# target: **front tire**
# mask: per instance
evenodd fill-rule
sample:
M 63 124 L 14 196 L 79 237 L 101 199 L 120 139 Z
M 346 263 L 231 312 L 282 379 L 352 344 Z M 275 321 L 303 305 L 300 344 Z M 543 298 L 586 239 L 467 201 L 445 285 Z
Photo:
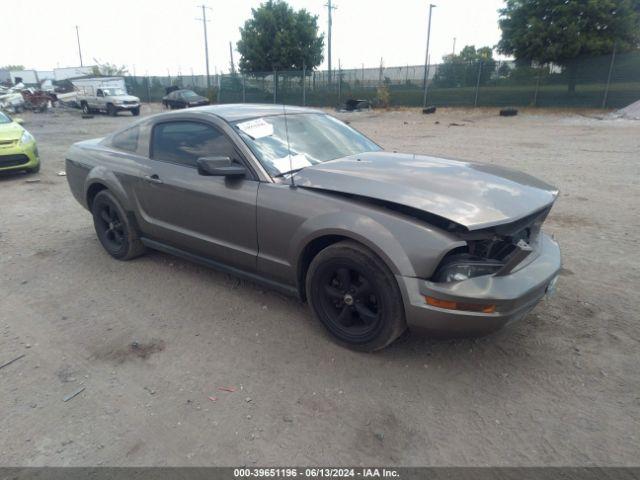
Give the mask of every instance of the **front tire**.
M 131 109 L 131 112 L 133 116 L 139 116 L 140 112 L 140 108 L 138 107 L 136 108 Z
M 350 348 L 363 351 L 374 351 L 384 348 L 400 336 L 406 329 L 403 301 L 396 279 L 381 259 L 366 247 L 351 241 L 343 241 L 325 248 L 314 258 L 309 267 L 306 279 L 306 291 L 311 310 L 338 342 Z
M 116 116 L 117 112 L 117 111 L 113 105 L 114 104 L 107 104 L 107 110 L 106 108 L 107 115 L 112 116 Z
M 106 251 L 113 257 L 119 260 L 129 260 L 138 256 L 145 252 L 145 248 L 138 238 L 137 233 L 131 224 L 124 210 L 116 198 L 107 190 L 102 190 L 95 197 L 92 204 L 92 211 L 96 233 L 100 242 Z

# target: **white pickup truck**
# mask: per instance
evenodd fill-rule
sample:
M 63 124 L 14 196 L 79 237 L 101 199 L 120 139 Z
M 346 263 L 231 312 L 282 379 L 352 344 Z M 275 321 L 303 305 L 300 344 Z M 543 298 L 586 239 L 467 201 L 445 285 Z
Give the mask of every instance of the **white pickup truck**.
M 78 91 L 77 102 L 84 113 L 88 114 L 94 112 L 105 112 L 109 115 L 114 116 L 120 111 L 127 111 L 131 112 L 133 116 L 138 116 L 140 112 L 140 98 L 127 94 L 124 79 L 121 77 L 99 77 L 95 78 L 87 78 L 72 80 L 73 84 Z

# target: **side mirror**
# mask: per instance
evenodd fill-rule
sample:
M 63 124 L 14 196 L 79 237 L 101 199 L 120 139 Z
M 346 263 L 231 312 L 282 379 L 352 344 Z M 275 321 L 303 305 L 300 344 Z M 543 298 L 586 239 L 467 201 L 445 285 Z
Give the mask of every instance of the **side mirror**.
M 229 157 L 218 156 L 220 157 L 204 157 L 197 160 L 198 171 L 200 175 L 209 176 L 241 177 L 246 176 L 246 168 L 243 166 L 233 162 Z
M 13 121 L 18 124 L 20 125 L 24 124 L 24 120 L 21 118 L 14 118 Z

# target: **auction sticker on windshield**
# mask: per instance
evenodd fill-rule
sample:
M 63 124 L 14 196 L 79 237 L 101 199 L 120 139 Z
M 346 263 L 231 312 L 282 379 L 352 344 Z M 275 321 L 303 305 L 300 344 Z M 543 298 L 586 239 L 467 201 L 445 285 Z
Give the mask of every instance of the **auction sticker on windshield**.
M 257 139 L 273 135 L 274 131 L 274 128 L 272 124 L 268 123 L 262 118 L 252 120 L 248 121 L 237 124 L 237 127 L 245 133 L 254 139 Z

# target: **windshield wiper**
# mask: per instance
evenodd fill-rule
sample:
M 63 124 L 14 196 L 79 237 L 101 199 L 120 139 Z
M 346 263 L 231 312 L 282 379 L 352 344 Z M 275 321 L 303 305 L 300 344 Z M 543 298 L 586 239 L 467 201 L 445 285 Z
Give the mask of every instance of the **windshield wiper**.
M 296 173 L 302 170 L 307 167 L 302 167 L 300 168 L 284 172 L 274 175 L 275 178 L 283 177 L 286 175 Z

